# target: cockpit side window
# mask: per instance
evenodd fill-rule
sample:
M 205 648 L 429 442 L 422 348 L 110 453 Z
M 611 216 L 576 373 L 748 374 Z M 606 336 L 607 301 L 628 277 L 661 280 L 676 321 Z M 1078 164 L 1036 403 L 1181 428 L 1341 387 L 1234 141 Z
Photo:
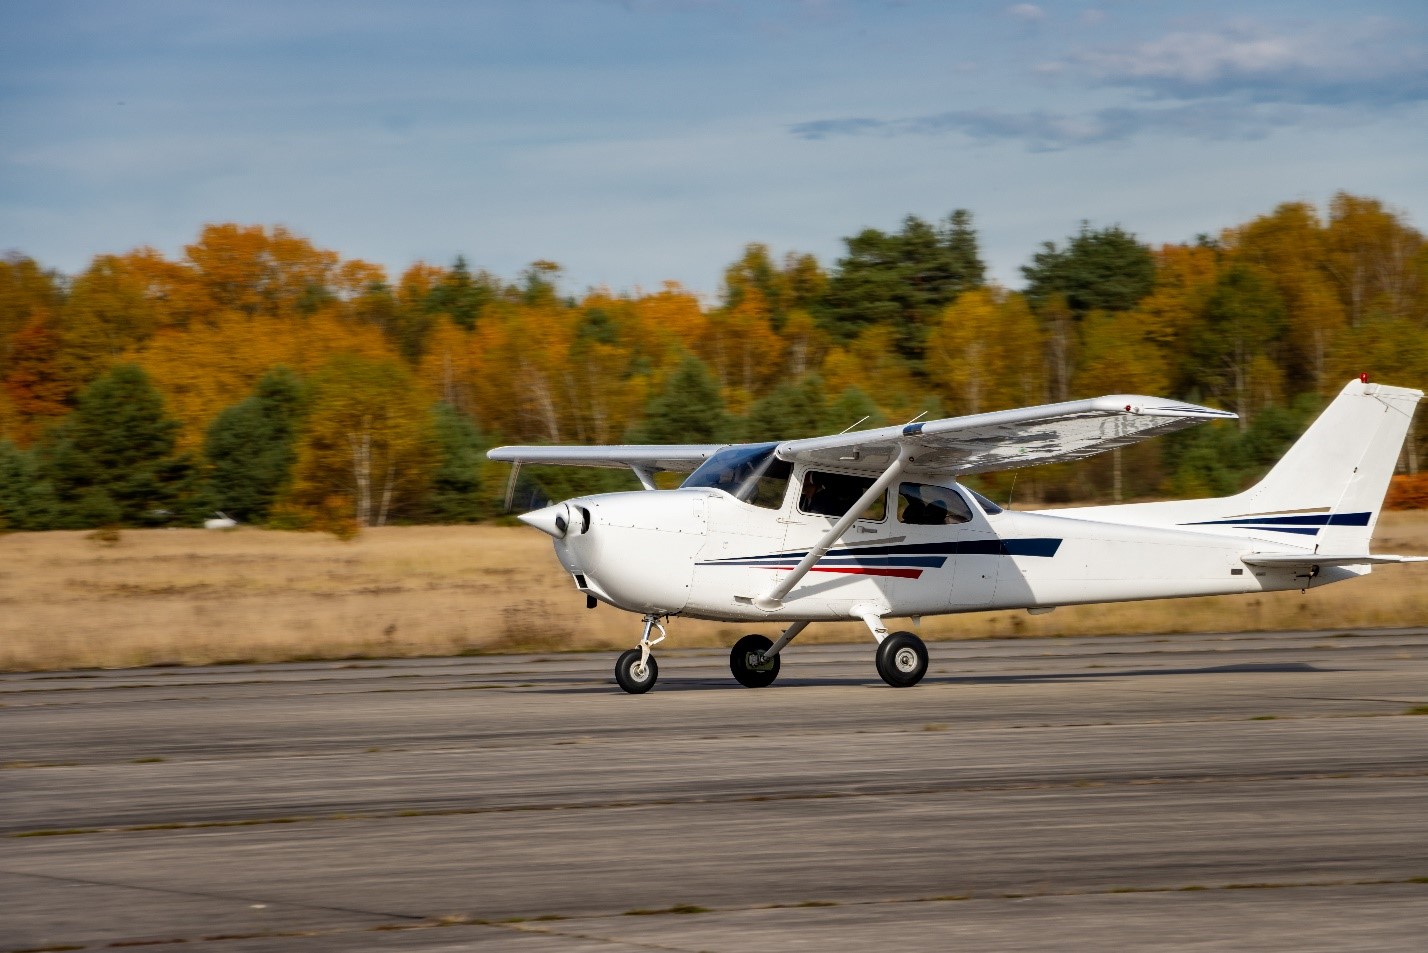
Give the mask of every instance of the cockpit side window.
M 984 495 L 968 488 L 964 487 L 982 508 L 987 515 L 995 515 L 1003 512 L 1003 508 Z
M 728 447 L 716 453 L 707 460 L 684 481 L 682 488 L 703 487 L 723 490 L 743 502 L 766 508 L 777 509 L 782 506 L 792 469 L 791 464 L 774 456 L 775 443 Z
M 805 472 L 801 488 L 799 507 L 802 512 L 809 514 L 842 517 L 875 482 L 875 478 L 811 470 Z M 875 500 L 858 518 L 869 521 L 882 521 L 886 515 L 886 495 Z
M 948 525 L 969 522 L 972 518 L 972 512 L 969 504 L 957 491 L 946 487 L 911 483 L 902 483 L 899 488 L 898 503 L 898 517 L 900 522 L 911 525 Z

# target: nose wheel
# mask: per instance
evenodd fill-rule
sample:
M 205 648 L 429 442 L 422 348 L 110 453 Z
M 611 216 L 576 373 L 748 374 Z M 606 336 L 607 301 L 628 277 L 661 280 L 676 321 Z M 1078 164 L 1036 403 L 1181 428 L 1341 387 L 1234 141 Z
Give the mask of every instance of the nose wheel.
M 652 647 L 666 638 L 665 630 L 654 615 L 646 615 L 644 619 L 643 635 L 637 647 L 621 654 L 617 660 L 614 673 L 617 684 L 628 694 L 641 694 L 647 692 L 653 687 L 658 677 L 658 666 L 652 654 Z M 658 630 L 658 638 L 650 639 L 651 630 Z
M 620 687 L 627 693 L 640 694 L 647 692 L 653 687 L 658 677 L 658 667 L 653 655 L 641 661 L 642 651 L 638 648 L 628 650 L 620 655 L 615 666 L 615 678 Z
M 890 634 L 879 643 L 875 660 L 878 673 L 885 682 L 894 687 L 909 687 L 918 683 L 925 674 L 929 663 L 928 652 L 922 640 L 911 632 L 902 631 Z

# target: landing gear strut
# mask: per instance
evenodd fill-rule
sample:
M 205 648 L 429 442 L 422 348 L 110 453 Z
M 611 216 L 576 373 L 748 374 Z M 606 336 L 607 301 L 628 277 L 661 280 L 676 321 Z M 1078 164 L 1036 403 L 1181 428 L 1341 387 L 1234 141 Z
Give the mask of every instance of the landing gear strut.
M 652 654 L 652 647 L 666 638 L 665 628 L 657 622 L 657 617 L 651 614 L 644 617 L 644 628 L 642 637 L 637 647 L 620 654 L 615 667 L 615 680 L 626 693 L 639 694 L 647 692 L 653 687 L 658 677 L 658 666 Z M 658 629 L 659 638 L 650 639 L 651 629 Z

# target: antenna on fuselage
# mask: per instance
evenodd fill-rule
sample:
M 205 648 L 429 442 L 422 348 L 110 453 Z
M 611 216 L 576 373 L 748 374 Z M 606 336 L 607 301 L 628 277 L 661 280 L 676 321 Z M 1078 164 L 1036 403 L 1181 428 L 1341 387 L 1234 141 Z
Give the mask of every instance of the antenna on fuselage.
M 852 430 L 860 424 L 870 418 L 869 415 L 865 415 L 853 424 L 849 426 L 842 431 L 839 432 L 839 435 L 845 434 Z
M 1011 484 L 1009 488 L 1007 501 L 1005 508 L 1009 510 L 1012 509 L 1012 500 L 1017 478 L 1019 474 L 1014 470 L 1013 473 Z
M 915 422 L 926 415 L 929 411 L 924 410 L 906 422 L 905 422 L 904 426 Z

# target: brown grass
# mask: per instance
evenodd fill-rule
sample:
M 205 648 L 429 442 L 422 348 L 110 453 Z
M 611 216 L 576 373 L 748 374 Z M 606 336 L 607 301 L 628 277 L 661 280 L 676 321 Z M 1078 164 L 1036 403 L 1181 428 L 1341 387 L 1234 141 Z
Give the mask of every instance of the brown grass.
M 124 531 L 117 542 L 95 541 L 81 532 L 23 533 L 0 536 L 0 670 L 21 671 L 91 667 L 443 655 L 521 651 L 606 650 L 631 646 L 638 637 L 638 618 L 605 606 L 590 612 L 554 559 L 547 537 L 523 527 L 384 527 L 346 543 L 325 535 L 240 529 L 226 532 L 195 530 Z M 1316 591 L 1063 608 L 1049 615 L 997 612 L 927 619 L 922 632 L 931 638 L 1293 629 L 1329 629 L 1421 625 L 1428 620 L 1428 564 L 1380 568 L 1369 578 Z M 1385 513 L 1376 542 L 1377 551 L 1428 555 L 1428 512 Z M 675 620 L 670 644 L 684 646 L 727 646 L 747 630 L 776 628 Z M 855 623 L 816 625 L 801 639 L 820 642 L 863 641 L 867 630 Z

